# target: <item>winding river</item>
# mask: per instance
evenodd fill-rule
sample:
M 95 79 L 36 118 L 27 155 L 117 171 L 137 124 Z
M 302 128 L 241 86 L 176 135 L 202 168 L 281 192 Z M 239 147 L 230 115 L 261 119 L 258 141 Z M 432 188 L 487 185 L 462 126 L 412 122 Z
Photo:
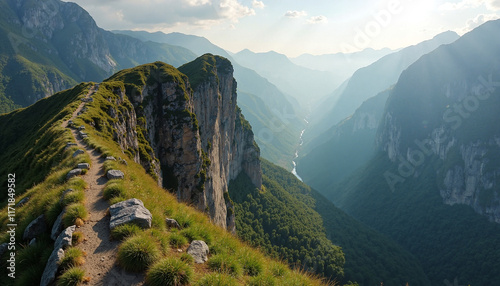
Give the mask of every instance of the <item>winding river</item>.
M 296 150 L 294 159 L 292 162 L 293 166 L 292 173 L 294 175 L 301 181 L 303 181 L 301 177 L 298 174 L 296 168 L 296 161 L 294 161 L 298 158 L 299 154 L 299 150 L 303 144 L 303 136 L 306 129 L 303 129 L 301 132 L 299 140 L 299 145 Z M 305 118 L 304 120 L 306 123 L 307 124 L 309 123 Z

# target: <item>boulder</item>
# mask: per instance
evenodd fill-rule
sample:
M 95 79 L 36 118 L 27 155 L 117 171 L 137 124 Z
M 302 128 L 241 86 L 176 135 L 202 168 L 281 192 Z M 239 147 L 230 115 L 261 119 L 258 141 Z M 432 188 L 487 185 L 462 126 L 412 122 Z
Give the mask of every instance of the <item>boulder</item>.
M 111 217 L 110 222 L 110 229 L 114 229 L 116 227 L 121 225 L 130 223 L 135 224 L 142 228 L 151 228 L 152 216 L 148 209 L 145 208 L 142 201 L 134 198 L 114 204 L 109 209 Z
M 78 127 L 78 130 L 85 130 L 85 126 L 81 125 L 82 126 Z
M 37 240 L 36 238 L 33 238 L 29 243 L 28 245 L 30 246 L 34 244 L 36 244 Z
M 55 221 L 51 231 L 51 237 L 54 242 L 62 231 L 64 227 L 63 221 L 63 217 L 65 213 L 65 209 L 64 209 L 57 218 L 56 221 Z
M 80 137 L 80 138 L 84 139 L 85 138 L 89 136 L 84 132 L 82 131 L 79 131 L 78 133 Z
M 66 144 L 66 148 L 69 148 L 73 146 L 77 146 L 77 144 L 75 143 L 69 142 Z
M 124 173 L 122 171 L 118 170 L 109 170 L 106 175 L 109 180 L 116 179 L 123 179 L 124 177 Z
M 205 263 L 208 259 L 209 249 L 208 245 L 203 241 L 199 240 L 194 240 L 189 246 L 187 250 L 187 253 L 193 257 L 195 262 L 201 264 L 201 263 Z
M 45 216 L 42 214 L 30 223 L 26 228 L 23 234 L 23 240 L 28 241 L 48 231 L 48 226 L 45 219 Z
M 86 170 L 90 169 L 90 164 L 86 163 L 79 163 L 77 166 L 78 169 L 88 169 Z
M 84 151 L 80 149 L 78 150 L 76 150 L 72 156 L 73 157 L 75 157 L 81 154 L 84 154 Z
M 106 161 L 111 160 L 116 161 L 116 159 L 112 156 L 107 156 L 105 160 Z
M 68 173 L 66 177 L 67 180 L 71 179 L 71 178 L 82 174 L 82 169 L 74 169 L 69 172 Z
M 54 249 L 51 254 L 48 260 L 41 279 L 40 286 L 46 286 L 50 285 L 55 279 L 58 269 L 59 264 L 64 256 L 64 250 L 69 246 L 71 246 L 72 242 L 72 235 L 76 228 L 76 226 L 71 226 L 67 228 L 59 235 L 54 244 Z
M 181 229 L 181 227 L 179 223 L 174 219 L 168 218 L 166 218 L 166 224 L 168 228 L 174 228 Z

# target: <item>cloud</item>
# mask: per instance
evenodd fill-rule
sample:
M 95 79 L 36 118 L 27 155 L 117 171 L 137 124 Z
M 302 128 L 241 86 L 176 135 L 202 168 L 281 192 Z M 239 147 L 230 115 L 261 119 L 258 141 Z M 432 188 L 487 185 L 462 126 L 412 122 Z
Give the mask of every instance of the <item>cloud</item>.
M 256 8 L 261 9 L 265 8 L 265 3 L 264 5 L 263 1 L 261 1 L 253 0 L 252 3 L 253 8 Z
M 479 15 L 478 15 L 474 18 L 467 20 L 466 25 L 462 30 L 463 34 L 464 33 L 468 32 L 491 20 L 496 20 L 500 18 L 500 16 L 499 16 L 495 14 L 481 14 Z
M 321 24 L 328 23 L 328 18 L 322 15 L 318 15 L 320 16 L 314 16 L 309 19 L 308 22 L 312 24 Z
M 242 4 L 240 0 L 143 0 L 139 1 L 135 0 L 114 0 L 110 1 L 94 0 L 70 0 L 79 4 L 84 8 L 91 13 L 100 26 L 107 29 L 127 29 L 138 28 L 147 29 L 155 27 L 174 27 L 180 25 L 184 25 L 208 28 L 219 24 L 224 21 L 232 23 L 237 23 L 241 18 L 249 16 L 255 15 L 255 10 L 251 7 Z
M 491 11 L 495 11 L 500 10 L 500 0 L 463 0 L 460 2 L 455 3 L 449 2 L 447 2 L 443 4 L 438 7 L 439 10 L 448 11 L 460 10 L 477 8 L 483 5 L 489 10 Z
M 285 13 L 285 17 L 292 18 L 298 18 L 302 17 L 307 16 L 307 12 L 303 11 L 288 11 Z

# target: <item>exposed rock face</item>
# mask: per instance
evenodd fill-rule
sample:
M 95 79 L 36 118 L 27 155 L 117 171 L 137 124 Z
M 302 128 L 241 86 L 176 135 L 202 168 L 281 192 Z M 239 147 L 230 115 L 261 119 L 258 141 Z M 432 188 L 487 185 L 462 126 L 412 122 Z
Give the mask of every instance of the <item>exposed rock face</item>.
M 487 23 L 448 46 L 442 46 L 419 60 L 403 72 L 388 101 L 377 139 L 378 146 L 387 153 L 390 160 L 401 166 L 406 165 L 407 172 L 400 172 L 400 181 L 407 177 L 419 177 L 420 171 L 431 164 L 438 180 L 437 185 L 444 204 L 463 204 L 470 206 L 478 213 L 486 216 L 492 221 L 500 223 L 500 193 L 498 184 L 500 177 L 500 167 L 498 160 L 500 153 L 500 131 L 494 122 L 498 121 L 498 115 L 500 88 L 500 66 L 498 62 L 500 45 L 500 40 L 495 36 L 500 28 L 500 20 Z
M 201 210 L 208 212 L 216 224 L 234 231 L 234 212 L 228 212 L 224 195 L 227 191 L 229 181 L 236 178 L 240 172 L 245 172 L 257 187 L 261 188 L 262 180 L 259 156 L 260 152 L 254 141 L 254 137 L 250 126 L 243 117 L 237 105 L 236 82 L 233 77 L 233 67 L 227 59 L 210 55 L 205 55 L 177 70 L 170 66 L 160 62 L 139 67 L 134 72 L 143 72 L 147 77 L 143 86 L 128 88 L 125 92 L 135 108 L 140 149 L 135 153 L 140 155 L 140 162 L 150 174 L 159 178 L 165 188 L 175 190 L 179 199 L 193 204 Z M 124 73 L 118 73 L 109 80 L 127 81 Z M 127 139 L 117 135 L 117 140 L 123 148 Z

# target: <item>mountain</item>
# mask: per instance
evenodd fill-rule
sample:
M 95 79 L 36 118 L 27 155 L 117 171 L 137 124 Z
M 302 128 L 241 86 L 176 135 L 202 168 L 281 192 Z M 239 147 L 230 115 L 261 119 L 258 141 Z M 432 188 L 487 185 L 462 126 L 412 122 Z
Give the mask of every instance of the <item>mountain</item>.
M 382 281 L 384 285 L 404 285 L 408 282 L 412 285 L 428 285 L 429 281 L 415 257 L 394 242 L 350 217 L 313 189 L 301 182 L 289 172 L 265 160 L 262 160 L 264 190 L 259 191 L 252 187 L 244 176 L 239 177 L 230 184 L 229 192 L 235 204 L 237 232 L 239 236 L 253 245 L 261 248 L 272 255 L 290 261 L 301 263 L 303 268 L 317 271 L 326 268 L 326 274 L 332 273 L 333 269 L 328 270 L 328 264 L 335 256 L 328 255 L 325 251 L 312 253 L 309 248 L 315 244 L 328 249 L 326 237 L 341 248 L 345 255 L 344 277 L 340 282 L 356 281 L 360 285 L 379 285 Z M 301 252 L 289 251 L 300 243 Z M 300 225 L 304 220 L 306 227 Z M 304 236 L 308 238 L 304 240 L 299 239 Z
M 303 54 L 294 58 L 290 58 L 291 61 L 296 64 L 307 68 L 315 70 L 332 72 L 337 76 L 345 80 L 353 74 L 356 70 L 369 65 L 375 62 L 381 58 L 396 51 L 387 48 L 376 50 L 369 48 L 362 51 L 351 53 L 341 53 L 317 55 Z
M 363 166 L 372 158 L 376 151 L 375 144 L 376 134 L 384 113 L 385 104 L 392 89 L 389 89 L 367 100 L 357 109 L 353 115 L 345 119 L 331 128 L 320 137 L 316 138 L 314 142 L 319 145 L 306 154 L 301 154 L 301 158 L 297 161 L 297 170 L 304 182 L 326 195 L 333 186 L 352 174 L 359 168 Z
M 349 80 L 342 92 L 336 92 L 331 96 L 336 96 L 335 103 L 328 112 L 324 113 L 312 112 L 317 116 L 310 118 L 311 126 L 304 135 L 307 150 L 311 149 L 315 146 L 308 147 L 307 144 L 328 129 L 353 113 L 361 104 L 365 100 L 385 90 L 397 82 L 401 72 L 417 60 L 423 55 L 430 52 L 441 45 L 450 43 L 458 39 L 458 35 L 453 32 L 445 32 L 436 36 L 432 39 L 388 55 L 368 66 L 360 69 L 355 72 Z
M 134 38 L 114 34 L 100 29 L 88 13 L 76 4 L 56 0 L 47 5 L 42 2 L 33 0 L 1 0 L 0 5 L 2 16 L 0 20 L 0 74 L 2 79 L 0 89 L 0 100 L 5 112 L 19 106 L 25 107 L 56 92 L 70 87 L 81 81 L 101 81 L 117 70 L 156 60 L 161 60 L 180 65 L 195 58 L 194 54 L 184 48 L 154 43 L 144 43 Z
M 224 50 L 202 37 L 177 33 L 165 34 L 161 32 L 151 33 L 143 31 L 115 31 L 114 32 L 134 37 L 143 41 L 154 41 L 183 47 L 192 51 L 199 56 L 208 53 L 218 54 L 229 59 L 233 63 L 235 77 L 238 83 L 238 90 L 241 94 L 240 101 L 252 102 L 252 98 L 245 97 L 250 94 L 259 98 L 264 105 L 260 106 L 261 111 L 247 109 L 247 105 L 241 105 L 243 114 L 247 117 L 254 128 L 254 132 L 262 152 L 262 156 L 283 167 L 291 170 L 295 149 L 298 145 L 300 133 L 304 126 L 302 118 L 306 115 L 299 109 L 299 104 L 295 99 L 284 93 L 267 79 L 263 77 L 255 71 L 241 65 Z M 265 114 L 264 117 L 255 116 L 259 114 Z M 296 139 L 294 144 L 290 135 Z
M 236 83 L 231 63 L 224 58 L 207 54 L 177 68 L 159 61 L 120 71 L 101 83 L 84 83 L 7 114 L 0 115 L 1 176 L 3 188 L 15 189 L 15 196 L 8 192 L 2 192 L 0 218 L 2 234 L 0 238 L 1 285 L 43 285 L 84 282 L 108 285 L 167 283 L 164 279 L 182 279 L 184 284 L 211 285 L 224 282 L 233 285 L 284 285 L 297 283 L 305 285 L 326 285 L 324 281 L 266 256 L 234 237 L 235 209 L 227 190 L 229 181 L 245 176 L 248 186 L 263 190 L 259 150 L 253 139 L 252 129 L 237 107 Z M 331 266 L 339 276 L 343 271 L 343 253 L 322 235 L 324 241 L 329 247 L 328 251 L 313 244 L 309 249 L 336 258 Z M 7 276 L 12 245 L 16 250 L 16 280 Z M 123 210 L 130 211 L 138 224 L 131 223 L 112 228 L 111 223 L 127 218 Z M 7 231 L 13 220 L 8 211 L 8 203 L 16 203 L 15 230 L 11 236 Z M 195 245 L 209 248 L 210 256 L 197 256 L 191 252 Z M 306 222 L 299 222 L 299 228 L 307 227 Z
M 342 80 L 335 77 L 329 72 L 314 70 L 294 64 L 287 56 L 272 51 L 264 53 L 255 53 L 247 49 L 233 55 L 233 58 L 239 63 L 244 66 L 254 70 L 258 73 L 266 78 L 284 92 L 294 97 L 297 101 L 301 103 L 302 108 L 306 109 L 307 105 L 311 104 L 326 95 L 339 86 Z
M 500 283 L 499 265 L 500 254 L 496 249 L 500 241 L 498 176 L 500 169 L 496 161 L 500 153 L 498 141 L 500 130 L 493 122 L 498 120 L 498 111 L 500 107 L 498 83 L 500 78 L 498 61 L 500 48 L 500 20 L 488 22 L 466 34 L 452 44 L 442 46 L 422 57 L 403 72 L 388 99 L 376 139 L 378 150 L 373 159 L 353 176 L 330 190 L 329 197 L 338 206 L 356 218 L 395 240 L 419 259 L 432 285 L 442 285 L 443 279 L 454 280 L 465 285 L 487 285 Z M 471 257 L 478 257 L 480 263 L 471 263 Z

